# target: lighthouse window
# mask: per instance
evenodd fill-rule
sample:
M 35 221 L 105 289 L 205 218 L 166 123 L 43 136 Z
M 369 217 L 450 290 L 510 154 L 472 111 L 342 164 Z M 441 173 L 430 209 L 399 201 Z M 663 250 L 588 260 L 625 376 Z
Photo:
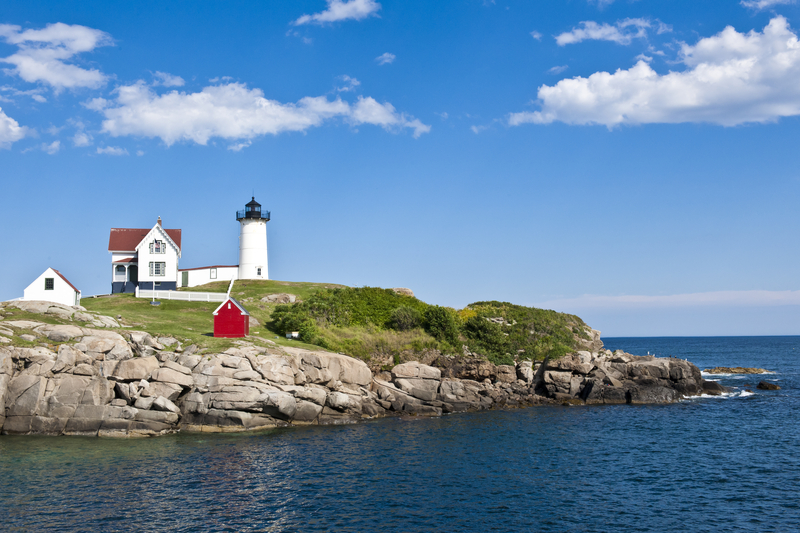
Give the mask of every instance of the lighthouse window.
M 150 251 L 151 253 L 160 254 L 165 253 L 165 246 L 163 242 L 163 241 L 156 240 L 150 244 Z
M 45 278 L 45 290 L 54 290 L 54 278 Z
M 257 276 L 261 276 L 261 269 L 259 266 L 257 269 Z
M 166 262 L 150 262 L 149 264 L 150 276 L 165 276 L 165 270 Z

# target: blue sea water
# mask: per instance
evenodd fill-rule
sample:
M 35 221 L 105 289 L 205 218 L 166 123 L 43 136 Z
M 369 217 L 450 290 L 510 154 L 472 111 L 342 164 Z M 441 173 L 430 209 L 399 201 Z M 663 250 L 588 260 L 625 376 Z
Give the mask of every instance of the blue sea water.
M 800 406 L 800 337 L 716 337 L 712 338 L 604 338 L 607 348 L 685 358 L 704 368 L 716 366 L 756 366 L 776 371 L 768 376 L 723 376 L 717 379 L 737 391 L 723 398 L 700 398 L 662 406 L 543 407 L 450 415 L 432 419 L 384 419 L 351 426 L 291 428 L 251 434 L 219 435 L 181 435 L 141 440 L 0 436 L 0 530 L 9 531 L 501 531 L 586 532 L 638 531 L 673 532 L 800 531 L 800 454 L 798 414 Z M 781 385 L 781 391 L 758 391 L 754 386 L 765 377 Z

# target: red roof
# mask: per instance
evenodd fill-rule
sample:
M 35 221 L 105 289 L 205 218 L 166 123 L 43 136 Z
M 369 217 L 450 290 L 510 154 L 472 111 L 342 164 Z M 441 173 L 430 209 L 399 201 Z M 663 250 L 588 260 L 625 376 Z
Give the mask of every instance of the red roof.
M 132 258 L 126 258 L 113 261 L 113 263 L 124 263 L 137 262 L 138 264 L 138 258 L 134 257 Z
M 183 269 L 179 269 L 179 271 L 190 271 L 207 269 L 216 268 L 238 268 L 239 265 L 211 265 L 213 266 L 201 267 Z
M 62 278 L 62 280 L 66 282 L 71 288 L 77 292 L 82 292 L 74 286 L 66 277 L 57 270 L 51 268 L 58 276 Z
M 135 251 L 136 247 L 152 229 L 113 228 L 111 228 L 110 234 L 108 251 Z M 181 229 L 164 229 L 168 235 L 175 243 L 180 250 L 181 246 Z

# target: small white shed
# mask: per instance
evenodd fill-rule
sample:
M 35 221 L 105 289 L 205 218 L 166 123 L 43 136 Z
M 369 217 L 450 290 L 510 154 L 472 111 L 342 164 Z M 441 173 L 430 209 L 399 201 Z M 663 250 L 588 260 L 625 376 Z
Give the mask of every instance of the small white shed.
M 23 300 L 35 300 L 48 301 L 70 306 L 75 306 L 80 305 L 81 292 L 58 271 L 52 268 L 49 268 L 24 290 L 24 295 Z

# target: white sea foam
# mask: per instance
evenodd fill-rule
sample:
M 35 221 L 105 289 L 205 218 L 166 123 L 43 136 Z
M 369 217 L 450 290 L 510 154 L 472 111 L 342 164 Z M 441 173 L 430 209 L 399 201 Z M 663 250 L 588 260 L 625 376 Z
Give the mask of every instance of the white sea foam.
M 722 393 L 718 395 L 703 394 L 684 398 L 689 401 L 697 399 L 725 399 L 744 398 L 749 397 L 754 395 L 755 393 L 743 390 L 741 391 L 736 391 L 732 392 Z

